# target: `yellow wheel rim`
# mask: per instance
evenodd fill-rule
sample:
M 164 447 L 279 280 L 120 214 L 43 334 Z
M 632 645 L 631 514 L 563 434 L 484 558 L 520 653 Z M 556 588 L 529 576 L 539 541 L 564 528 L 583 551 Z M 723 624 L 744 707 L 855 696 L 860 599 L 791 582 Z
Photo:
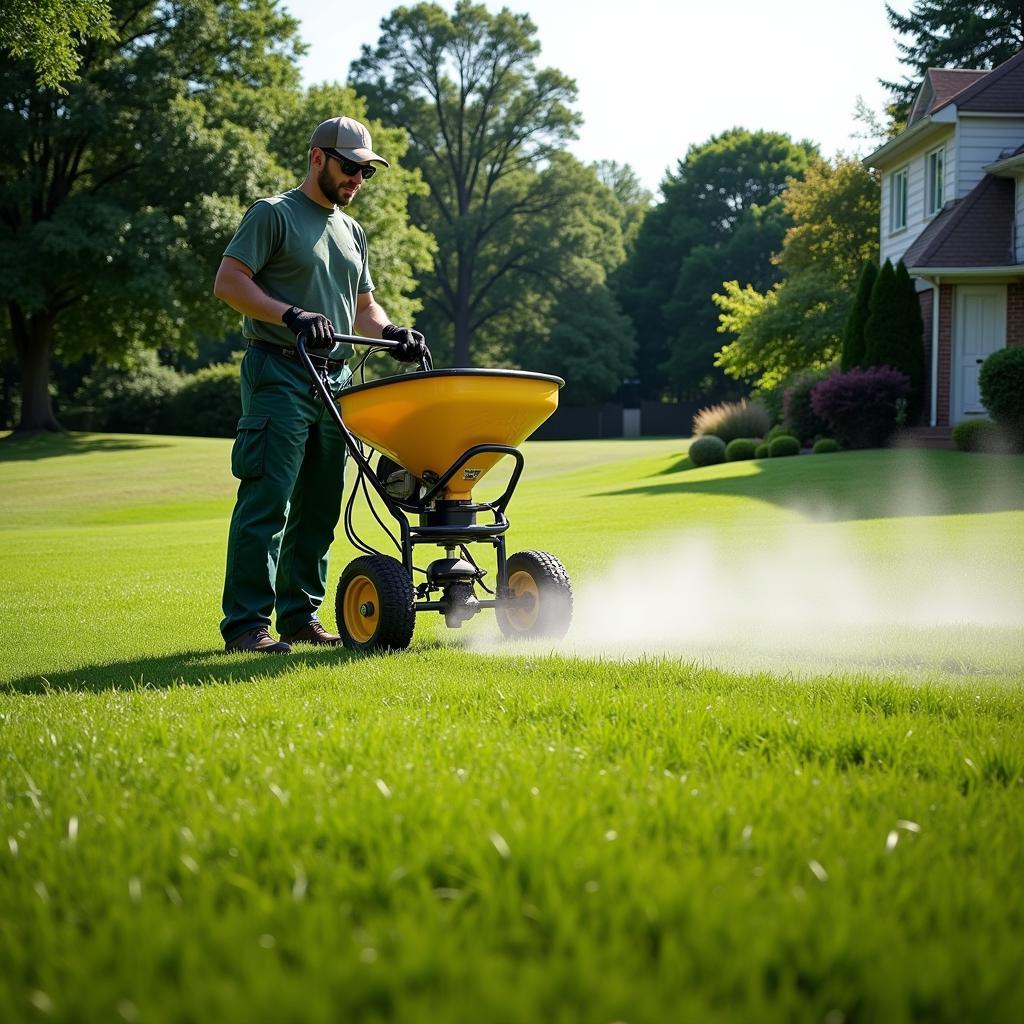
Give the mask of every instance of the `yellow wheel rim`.
M 348 633 L 356 643 L 364 644 L 370 641 L 376 632 L 380 619 L 380 601 L 378 591 L 374 583 L 366 576 L 360 575 L 353 577 L 346 589 L 343 602 L 343 614 L 345 627 Z
M 528 572 L 520 570 L 511 574 L 509 578 L 509 587 L 514 598 L 519 598 L 530 596 L 534 599 L 532 603 L 528 602 L 506 608 L 506 615 L 509 625 L 520 631 L 529 631 L 537 622 L 540 610 L 539 591 L 535 580 Z

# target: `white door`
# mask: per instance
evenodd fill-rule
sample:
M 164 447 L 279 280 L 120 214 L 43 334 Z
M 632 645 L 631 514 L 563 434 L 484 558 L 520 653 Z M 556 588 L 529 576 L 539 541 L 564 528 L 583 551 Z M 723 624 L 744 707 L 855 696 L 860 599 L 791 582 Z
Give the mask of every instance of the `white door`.
M 978 380 L 981 365 L 987 356 L 1006 345 L 1006 287 L 1002 285 L 960 285 L 956 287 L 952 379 L 952 422 L 956 423 L 966 418 L 986 416 L 987 412 L 981 402 Z

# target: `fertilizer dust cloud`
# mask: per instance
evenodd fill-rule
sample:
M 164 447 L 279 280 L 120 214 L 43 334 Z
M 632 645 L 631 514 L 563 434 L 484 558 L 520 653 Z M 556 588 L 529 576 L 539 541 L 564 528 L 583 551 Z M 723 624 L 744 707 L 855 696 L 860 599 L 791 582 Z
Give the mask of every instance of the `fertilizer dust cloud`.
M 989 501 L 994 514 L 944 515 L 944 498 L 909 476 L 887 502 L 887 518 L 861 519 L 840 508 L 788 509 L 784 515 L 766 504 L 765 515 L 689 529 L 683 534 L 662 533 L 614 552 L 605 571 L 592 572 L 577 582 L 573 625 L 557 653 L 590 658 L 670 657 L 725 670 L 817 674 L 831 672 L 903 673 L 919 670 L 969 675 L 1024 672 L 1024 577 L 1012 502 Z

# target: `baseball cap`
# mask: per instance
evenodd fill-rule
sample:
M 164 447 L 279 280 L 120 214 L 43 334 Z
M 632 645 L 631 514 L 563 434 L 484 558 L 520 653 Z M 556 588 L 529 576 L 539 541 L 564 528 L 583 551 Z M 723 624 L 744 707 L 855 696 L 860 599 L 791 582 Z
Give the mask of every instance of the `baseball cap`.
M 350 117 L 336 117 L 320 123 L 311 135 L 309 148 L 325 148 L 335 150 L 343 156 L 359 163 L 379 163 L 386 167 L 391 166 L 384 158 L 373 152 L 370 133 L 364 125 Z

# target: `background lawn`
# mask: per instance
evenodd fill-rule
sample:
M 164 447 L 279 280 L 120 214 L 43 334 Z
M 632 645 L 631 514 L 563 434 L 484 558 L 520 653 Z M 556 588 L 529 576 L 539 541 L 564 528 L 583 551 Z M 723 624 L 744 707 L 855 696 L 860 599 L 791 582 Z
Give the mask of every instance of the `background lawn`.
M 0 679 L 0 1012 L 2 1020 L 343 1020 L 548 1021 L 1017 1019 L 1024 995 L 1017 952 L 1024 919 L 1024 736 L 1024 457 L 878 451 L 690 469 L 680 440 L 527 444 L 527 473 L 511 508 L 510 550 L 543 546 L 563 558 L 578 589 L 577 623 L 558 652 L 502 646 L 491 615 L 449 632 L 436 616 L 421 617 L 409 653 L 370 660 L 300 648 L 287 660 L 222 654 L 217 627 L 225 534 L 233 492 L 226 440 L 83 435 L 0 445 L 0 561 L 4 642 Z M 343 537 L 334 549 L 333 580 L 352 553 Z

